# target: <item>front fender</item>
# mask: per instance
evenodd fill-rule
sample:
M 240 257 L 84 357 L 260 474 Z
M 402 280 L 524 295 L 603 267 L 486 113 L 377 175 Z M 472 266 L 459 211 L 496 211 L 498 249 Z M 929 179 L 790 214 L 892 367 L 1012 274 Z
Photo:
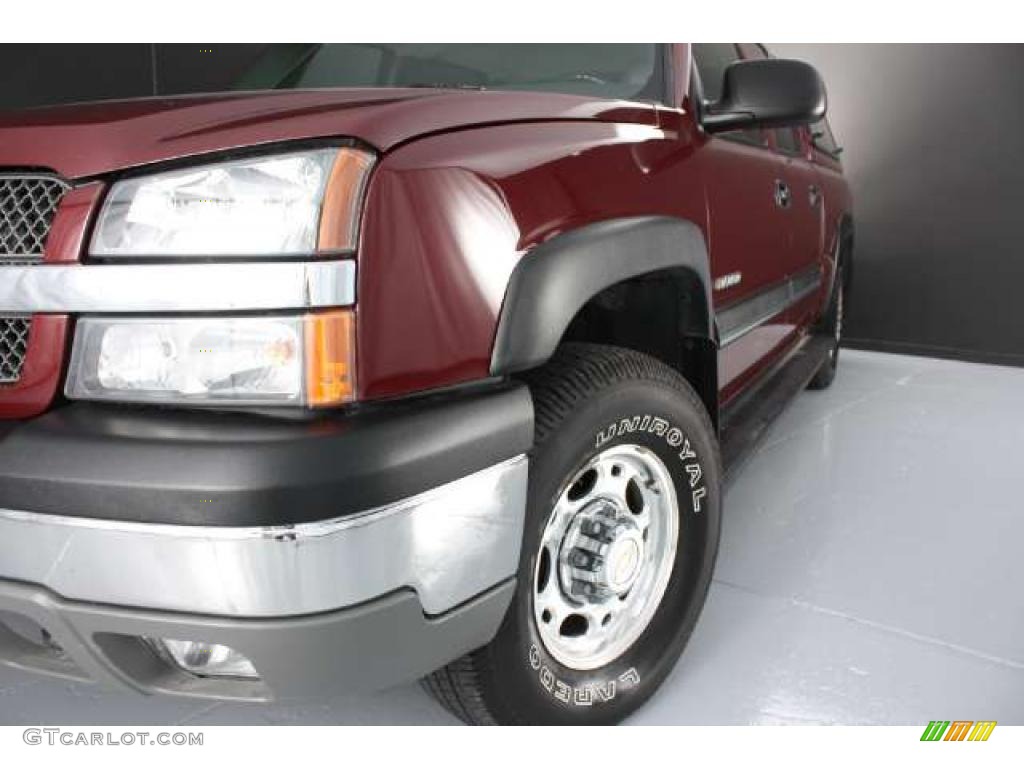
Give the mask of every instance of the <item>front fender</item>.
M 588 301 L 609 287 L 627 280 L 663 270 L 677 270 L 685 276 L 687 285 L 680 298 L 682 304 L 681 335 L 715 339 L 710 287 L 711 283 L 707 249 L 700 229 L 689 220 L 668 216 L 635 216 L 599 222 L 559 235 L 538 246 L 518 263 L 511 276 L 500 316 L 490 367 L 491 375 L 505 375 L 541 365 L 551 357 L 573 318 Z

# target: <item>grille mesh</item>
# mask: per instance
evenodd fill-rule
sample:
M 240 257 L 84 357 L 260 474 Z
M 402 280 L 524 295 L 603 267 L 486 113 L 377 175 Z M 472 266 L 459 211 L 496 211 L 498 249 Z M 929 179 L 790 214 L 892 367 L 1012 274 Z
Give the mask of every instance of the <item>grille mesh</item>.
M 13 384 L 19 380 L 27 351 L 27 344 L 30 325 L 30 319 L 23 317 L 0 317 L 0 385 Z
M 0 264 L 13 262 L 30 263 L 42 259 L 45 241 L 50 229 L 57 206 L 67 187 L 62 181 L 51 177 L 30 175 L 0 175 Z
M 33 264 L 42 261 L 46 239 L 58 205 L 68 186 L 60 180 L 50 176 L 31 174 L 0 174 L 0 267 Z M 0 386 L 15 384 L 20 379 L 27 351 L 30 318 L 22 316 L 0 316 Z

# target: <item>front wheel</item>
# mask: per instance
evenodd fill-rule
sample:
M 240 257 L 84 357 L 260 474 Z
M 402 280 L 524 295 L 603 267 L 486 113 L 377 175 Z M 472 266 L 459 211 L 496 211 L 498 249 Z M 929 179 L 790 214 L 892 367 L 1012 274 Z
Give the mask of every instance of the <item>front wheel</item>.
M 493 642 L 427 677 L 425 685 L 453 714 L 473 724 L 604 724 L 618 722 L 650 697 L 670 671 L 693 630 L 706 597 L 720 537 L 721 471 L 716 436 L 702 402 L 682 377 L 651 357 L 615 347 L 574 344 L 564 346 L 548 365 L 528 377 L 536 413 L 536 443 L 531 454 L 528 506 L 515 598 Z

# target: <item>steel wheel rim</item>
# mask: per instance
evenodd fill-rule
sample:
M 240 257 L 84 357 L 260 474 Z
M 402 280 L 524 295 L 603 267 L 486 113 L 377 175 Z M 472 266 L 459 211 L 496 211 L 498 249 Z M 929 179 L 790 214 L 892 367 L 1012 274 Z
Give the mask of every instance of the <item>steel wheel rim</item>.
M 834 332 L 834 345 L 830 353 L 833 359 L 837 356 L 839 347 L 841 342 L 841 337 L 843 318 L 844 305 L 843 296 L 843 285 L 841 279 L 836 286 L 837 295 L 836 298 L 836 314 Z
M 567 667 L 584 671 L 602 667 L 625 653 L 646 630 L 662 600 L 671 575 L 676 554 L 679 520 L 675 488 L 666 466 L 653 451 L 638 445 L 618 445 L 603 451 L 580 468 L 560 492 L 541 537 L 533 577 L 532 603 L 535 623 L 544 646 L 550 655 Z
M 842 328 L 844 308 L 843 285 L 841 280 L 837 287 L 838 292 L 837 299 L 837 310 L 835 336 L 837 344 L 840 342 Z

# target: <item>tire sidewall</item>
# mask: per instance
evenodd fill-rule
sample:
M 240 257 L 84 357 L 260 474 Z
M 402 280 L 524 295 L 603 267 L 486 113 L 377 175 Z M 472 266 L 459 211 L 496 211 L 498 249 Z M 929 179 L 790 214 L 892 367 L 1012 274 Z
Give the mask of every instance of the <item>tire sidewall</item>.
M 827 388 L 833 381 L 837 372 L 841 348 L 841 337 L 836 335 L 836 328 L 839 323 L 840 301 L 846 302 L 844 276 L 840 266 L 826 313 L 820 326 L 823 332 L 835 337 L 827 359 L 823 362 L 821 367 L 809 383 L 808 387 L 813 390 L 819 390 Z
M 690 636 L 704 602 L 717 551 L 720 521 L 720 470 L 716 443 L 705 414 L 676 389 L 660 381 L 635 380 L 618 383 L 583 402 L 531 455 L 528 503 L 516 596 L 495 644 L 503 662 L 498 667 L 498 687 L 521 718 L 533 722 L 581 724 L 618 722 L 646 700 L 670 671 Z M 679 521 L 675 563 L 661 602 L 644 633 L 616 661 L 595 670 L 580 671 L 565 666 L 549 654 L 537 630 L 533 609 L 534 577 L 541 539 L 556 501 L 571 479 L 596 455 L 616 445 L 637 445 L 654 452 L 666 467 L 674 485 L 678 505 Z

